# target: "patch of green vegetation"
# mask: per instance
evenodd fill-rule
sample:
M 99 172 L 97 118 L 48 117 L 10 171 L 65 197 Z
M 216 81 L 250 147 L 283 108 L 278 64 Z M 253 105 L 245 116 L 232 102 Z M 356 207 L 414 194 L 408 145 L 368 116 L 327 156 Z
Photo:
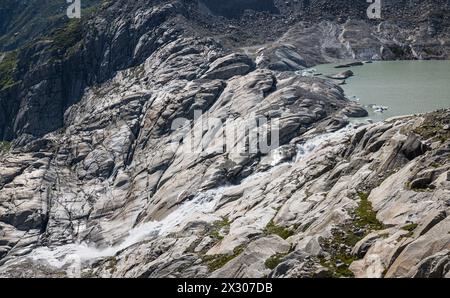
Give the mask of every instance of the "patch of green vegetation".
M 212 230 L 214 231 L 211 231 L 210 236 L 215 239 L 220 240 L 224 239 L 223 238 L 223 237 L 220 233 L 220 232 L 216 230 Z
M 282 260 L 288 253 L 277 253 L 277 254 L 270 256 L 265 262 L 265 266 L 270 269 L 273 270 Z
M 105 268 L 111 272 L 112 273 L 116 271 L 117 261 L 116 257 L 112 257 L 107 260 L 107 262 L 108 262 Z
M 433 168 L 438 168 L 442 165 L 436 162 L 433 162 L 429 165 Z
M 443 143 L 450 139 L 450 130 L 444 130 L 443 127 L 449 124 L 448 113 L 441 110 L 430 113 L 425 116 L 425 120 L 423 124 L 413 130 L 413 132 L 421 136 L 426 139 L 431 139 Z
M 323 244 L 326 251 L 330 252 L 330 258 L 331 259 L 327 260 L 323 257 L 319 257 L 321 265 L 329 269 L 332 277 L 340 278 L 341 277 L 353 277 L 354 275 L 348 268 L 353 261 L 357 260 L 357 257 L 347 252 L 346 248 L 352 247 L 359 241 L 364 237 L 362 236 L 358 236 L 349 230 L 345 230 L 338 233 L 333 233 L 333 237 Z
M 70 19 L 64 27 L 57 29 L 52 33 L 50 37 L 53 41 L 53 48 L 60 51 L 64 53 L 74 46 L 82 40 L 82 28 L 80 19 Z
M 245 247 L 243 245 L 239 245 L 241 246 L 238 246 L 234 249 L 232 254 L 210 255 L 206 255 L 202 257 L 204 263 L 205 262 L 206 263 L 208 267 L 211 272 L 223 267 L 224 265 L 242 253 Z
M 81 278 L 95 278 L 96 276 L 94 274 L 92 269 L 90 269 L 81 273 Z
M 331 260 L 329 261 L 324 258 L 325 257 L 319 256 L 320 264 L 330 270 L 330 277 L 337 278 L 345 278 L 354 277 L 354 275 L 352 271 L 348 269 L 349 265 L 356 259 L 347 259 L 346 257 L 346 263 L 344 263 L 340 266 L 336 266 L 336 260 Z
M 15 80 L 14 75 L 17 65 L 17 51 L 15 51 L 11 52 L 5 53 L 3 58 L 0 63 L 0 90 L 6 89 L 7 88 L 15 84 Z
M 2 12 L 0 18 L 6 17 L 7 22 L 2 22 L 2 28 L 0 36 L 0 48 L 7 49 L 19 48 L 37 39 L 48 35 L 56 28 L 67 22 L 66 10 L 68 6 L 65 0 L 46 0 L 36 1 L 0 0 L 0 5 Z M 103 0 L 81 0 L 81 18 L 84 24 L 93 15 L 98 15 L 100 11 L 97 10 Z M 111 3 L 116 2 L 111 0 Z M 18 5 L 19 1 L 22 4 Z
M 278 226 L 271 220 L 267 225 L 264 230 L 264 234 L 268 235 L 273 234 L 275 234 L 279 236 L 284 239 L 286 239 L 294 234 L 294 232 L 292 229 L 288 229 L 280 226 Z
M 358 195 L 360 198 L 360 202 L 356 210 L 357 220 L 355 221 L 355 225 L 360 228 L 367 228 L 371 230 L 380 230 L 384 228 L 383 224 L 377 220 L 376 216 L 376 212 L 374 211 L 371 203 L 368 199 L 369 194 L 360 192 Z
M 376 213 L 373 209 L 371 202 L 368 200 L 369 194 L 361 192 L 358 194 L 360 201 L 355 211 L 355 218 L 350 222 L 341 226 L 332 232 L 332 237 L 323 241 L 321 245 L 329 255 L 329 259 L 328 260 L 323 257 L 319 257 L 321 265 L 329 269 L 332 277 L 353 277 L 354 275 L 349 269 L 350 264 L 359 258 L 348 251 L 352 248 L 369 233 L 376 230 L 384 229 L 384 225 L 376 219 Z
M 50 277 L 60 279 L 63 278 L 67 278 L 67 272 L 62 271 L 58 271 L 56 272 L 52 272 L 47 275 L 48 276 L 52 276 Z
M 419 225 L 415 223 L 411 223 L 411 224 L 406 225 L 401 228 L 402 229 L 409 232 L 407 233 L 409 234 L 404 235 L 404 237 L 412 237 L 414 233 L 414 231 L 417 227 Z
M 11 143 L 7 141 L 0 141 L 0 152 L 5 152 L 9 151 L 11 147 Z
M 220 240 L 224 239 L 223 238 L 221 231 L 226 230 L 228 230 L 231 223 L 227 217 L 222 217 L 222 220 L 217 221 L 213 223 L 213 227 L 210 233 L 210 236 L 215 239 Z

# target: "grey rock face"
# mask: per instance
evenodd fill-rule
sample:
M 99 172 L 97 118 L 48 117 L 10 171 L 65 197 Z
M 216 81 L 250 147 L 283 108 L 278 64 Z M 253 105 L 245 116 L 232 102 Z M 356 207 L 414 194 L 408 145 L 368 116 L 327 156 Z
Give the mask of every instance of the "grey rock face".
M 105 81 L 111 78 L 117 70 L 127 68 L 140 63 L 162 44 L 174 40 L 177 27 L 167 23 L 168 18 L 176 14 L 180 8 L 176 0 L 152 7 L 147 7 L 142 3 L 125 3 L 129 10 L 135 11 L 138 22 L 131 22 L 126 12 L 119 9 L 126 1 L 110 3 L 114 17 L 108 13 L 108 9 L 104 8 L 93 18 L 74 21 L 54 32 L 45 40 L 40 40 L 18 51 L 18 60 L 14 76 L 15 83 L 0 91 L 0 101 L 2 105 L 0 112 L 6 118 L 0 132 L 2 139 L 15 139 L 17 145 L 22 146 L 32 140 L 64 126 L 64 113 L 66 109 L 81 98 L 85 88 Z M 5 105 L 9 110 L 3 110 Z
M 211 64 L 204 77 L 210 79 L 221 79 L 226 80 L 238 75 L 244 75 L 248 73 L 252 70 L 254 70 L 254 63 L 248 56 L 234 53 L 227 56 L 218 59 Z
M 70 258 L 82 255 L 79 243 L 90 243 L 89 261 L 82 258 L 83 264 L 99 258 L 108 261 L 115 253 L 101 251 L 114 243 L 126 249 L 128 231 L 138 224 L 174 217 L 179 206 L 191 203 L 205 190 L 207 199 L 224 185 L 244 179 L 256 171 L 266 171 L 273 164 L 291 160 L 295 155 L 295 148 L 289 145 L 290 140 L 346 105 L 342 90 L 325 80 L 303 78 L 295 76 L 278 78 L 277 73 L 264 69 L 255 69 L 254 62 L 247 56 L 235 53 L 227 54 L 216 44 L 206 39 L 180 37 L 176 40 L 163 45 L 141 65 L 119 72 L 114 78 L 100 86 L 89 89 L 79 103 L 72 105 L 64 115 L 66 126 L 64 130 L 49 134 L 37 140 L 37 145 L 20 147 L 19 151 L 5 154 L 1 174 L 2 188 L 1 207 L 5 244 L 2 248 L 2 276 L 41 275 L 44 271 L 17 271 L 17 267 L 40 261 L 49 247 L 64 251 L 61 256 L 49 257 L 64 263 L 48 273 L 56 275 L 70 267 Z M 256 154 L 245 156 L 226 153 L 189 152 L 185 150 L 189 144 L 173 143 L 182 130 L 171 130 L 172 122 L 181 117 L 195 126 L 194 110 L 204 111 L 219 119 L 246 119 L 253 115 L 266 115 L 279 120 L 282 130 L 281 143 L 286 144 L 282 159 L 273 151 L 264 158 Z M 130 275 L 137 276 L 170 276 L 173 272 L 162 273 L 161 264 L 172 261 L 172 256 L 164 262 L 162 256 L 156 255 L 152 267 L 143 267 Z M 200 247 L 197 254 L 174 261 L 173 270 L 177 270 L 182 262 L 194 267 L 204 250 Z M 203 245 L 220 255 L 223 249 L 213 240 Z M 205 275 L 210 271 L 204 265 L 189 271 L 193 275 Z M 191 214 L 186 214 L 184 220 L 173 228 L 182 228 L 191 222 Z M 180 258 L 185 251 L 178 247 L 176 237 L 169 248 L 179 250 Z M 220 217 L 212 215 L 210 219 L 199 217 L 208 226 Z M 228 71 L 235 65 L 247 65 L 243 72 Z M 144 234 L 143 238 L 166 234 L 158 229 L 154 233 Z M 258 268 L 263 268 L 265 259 L 270 256 L 263 255 Z M 25 244 L 21 243 L 24 231 L 29 239 Z M 55 265 L 44 261 L 39 268 Z M 286 251 L 286 243 L 281 238 L 282 251 Z M 249 269 L 249 274 L 259 274 L 256 269 Z M 102 267 L 95 274 L 107 274 Z M 193 234 L 191 245 L 199 239 Z
M 450 270 L 450 256 L 449 251 L 443 251 L 436 254 L 425 259 L 418 264 L 412 271 L 409 275 L 415 278 L 438 278 L 446 276 Z
M 366 109 L 365 109 L 359 105 L 355 104 L 352 104 L 347 107 L 342 111 L 344 115 L 345 115 L 349 117 L 366 117 L 369 115 Z
M 82 21 L 65 24 L 62 20 L 56 22 L 60 28 L 53 32 L 42 31 L 48 38 L 37 40 L 18 50 L 16 71 L 12 74 L 14 83 L 0 87 L 0 138 L 10 141 L 15 139 L 15 144 L 22 146 L 36 138 L 65 126 L 64 113 L 68 108 L 82 98 L 85 88 L 101 84 L 113 77 L 117 71 L 139 65 L 160 46 L 174 41 L 182 31 L 187 36 L 209 36 L 237 52 L 244 52 L 263 68 L 279 71 L 296 71 L 319 63 L 332 62 L 341 59 L 351 60 L 410 59 L 444 59 L 448 57 L 448 28 L 447 19 L 440 20 L 439 15 L 449 9 L 448 1 L 439 0 L 439 12 L 430 8 L 426 1 L 411 4 L 406 10 L 398 1 L 387 1 L 384 19 L 376 23 L 368 22 L 364 13 L 366 4 L 353 1 L 338 4 L 323 0 L 306 5 L 301 1 L 287 5 L 282 1 L 265 1 L 264 5 L 251 0 L 233 5 L 219 1 L 190 1 L 167 0 L 150 7 L 143 3 L 122 0 L 99 5 L 95 15 L 86 15 Z M 241 61 L 237 60 L 205 75 L 210 78 L 225 79 L 235 75 L 241 75 L 255 69 L 252 61 Z M 9 27 L 10 19 L 6 17 L 3 30 L 6 38 L 16 33 L 13 26 Z M 13 8 L 12 18 L 19 11 L 21 6 L 13 7 L 7 0 L 6 15 Z M 255 13 L 252 9 L 242 14 L 244 7 L 261 8 L 266 13 Z M 28 15 L 35 8 L 29 3 L 22 3 Z M 59 5 L 48 9 L 50 15 L 60 10 Z M 32 18 L 38 29 L 43 27 L 41 21 Z M 99 1 L 91 0 L 82 5 L 97 5 Z M 21 39 L 31 30 L 25 29 L 19 33 Z M 416 17 L 424 14 L 424 22 Z M 36 37 L 34 31 L 28 38 Z
M 227 2 L 216 0 L 200 0 L 200 3 L 206 8 L 206 12 L 215 15 L 220 15 L 229 18 L 239 18 L 246 10 L 250 10 L 260 12 L 264 12 L 279 13 L 279 11 L 275 4 L 273 0 L 235 0 L 225 1 Z
M 319 277 L 448 276 L 448 213 L 450 188 L 449 141 L 443 129 L 438 141 L 424 132 L 431 124 L 428 118 L 448 119 L 449 111 L 389 120 L 383 123 L 350 125 L 347 116 L 363 115 L 364 111 L 347 101 L 341 88 L 329 80 L 297 76 L 293 71 L 314 63 L 348 55 L 358 57 L 373 55 L 379 49 L 380 41 L 369 40 L 360 47 L 345 48 L 344 44 L 355 45 L 358 34 L 349 33 L 352 23 L 336 24 L 325 22 L 311 26 L 293 27 L 275 43 L 260 50 L 252 47 L 227 49 L 204 33 L 189 29 L 195 24 L 181 13 L 186 7 L 175 1 L 164 1 L 149 8 L 134 2 L 119 14 L 120 0 L 90 21 L 97 30 L 85 32 L 85 44 L 72 47 L 60 61 L 51 64 L 45 56 L 24 73 L 28 80 L 1 92 L 1 101 L 9 103 L 16 95 L 20 103 L 1 113 L 2 135 L 17 136 L 12 149 L 0 154 L 0 277 L 52 277 L 65 276 L 108 277 Z M 223 150 L 223 131 L 264 116 L 269 126 L 278 122 L 279 146 L 264 152 Z M 237 129 L 237 138 L 226 146 L 234 150 L 256 130 Z M 25 58 L 37 53 L 49 55 L 47 43 L 40 43 L 22 54 Z M 322 40 L 313 44 L 319 48 L 300 46 L 316 38 Z M 70 65 L 69 77 L 56 76 Z M 221 125 L 210 125 L 207 119 L 220 120 Z M 248 145 L 265 146 L 264 139 Z M 189 139 L 198 131 L 202 139 Z M 137 18 L 129 18 L 130 10 Z
M 295 46 L 288 44 L 274 44 L 274 45 L 262 48 L 256 54 L 258 55 L 257 62 L 259 67 L 266 67 L 272 70 L 281 71 L 295 71 L 303 69 L 307 67 L 307 63 L 303 57 L 299 54 L 298 50 Z

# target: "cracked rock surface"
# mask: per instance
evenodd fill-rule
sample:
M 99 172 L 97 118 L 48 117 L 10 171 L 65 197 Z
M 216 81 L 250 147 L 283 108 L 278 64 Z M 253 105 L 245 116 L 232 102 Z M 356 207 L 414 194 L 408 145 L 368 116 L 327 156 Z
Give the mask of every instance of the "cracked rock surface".
M 337 22 L 326 19 L 311 23 L 294 21 L 275 41 L 244 40 L 238 48 L 224 31 L 222 39 L 212 35 L 207 16 L 227 8 L 192 11 L 194 1 L 155 1 L 151 7 L 132 1 L 117 1 L 105 5 L 82 31 L 82 40 L 65 49 L 55 49 L 50 41 L 42 40 L 21 51 L 19 57 L 37 57 L 26 65 L 19 63 L 16 83 L 0 91 L 0 101 L 11 106 L 9 111 L 0 110 L 1 137 L 12 141 L 12 148 L 0 152 L 0 276 L 9 277 L 331 277 L 448 277 L 450 273 L 450 131 L 450 110 L 442 110 L 422 115 L 398 117 L 370 125 L 348 117 L 364 117 L 368 112 L 346 98 L 342 89 L 330 80 L 298 76 L 295 71 L 323 62 L 345 59 L 387 59 L 398 56 L 400 52 L 386 45 L 393 43 L 405 50 L 402 54 L 424 59 L 416 48 L 425 28 L 406 29 L 388 19 L 377 24 L 354 20 Z M 241 129 L 246 122 L 259 117 L 268 119 L 267 125 L 279 124 L 279 146 L 264 152 L 239 152 L 239 144 L 258 129 Z M 277 11 L 254 12 L 244 18 L 262 19 L 287 9 L 275 0 Z M 448 56 L 447 29 L 435 30 L 435 37 L 443 42 L 438 49 Z M 224 133 L 228 128 L 235 129 L 237 139 L 223 148 Z M 221 17 L 221 22 L 231 27 L 238 19 Z M 54 51 L 64 54 L 55 61 L 49 59 Z M 222 126 L 216 127 L 210 119 L 221 120 Z M 201 140 L 188 136 L 200 132 Z

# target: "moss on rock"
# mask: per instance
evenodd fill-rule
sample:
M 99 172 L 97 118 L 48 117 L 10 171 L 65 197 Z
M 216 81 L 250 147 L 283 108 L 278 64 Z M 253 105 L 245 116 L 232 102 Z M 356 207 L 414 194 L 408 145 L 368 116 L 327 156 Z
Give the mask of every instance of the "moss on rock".
M 369 194 L 361 192 L 357 194 L 360 200 L 353 217 L 351 221 L 341 226 L 335 228 L 332 232 L 332 237 L 323 240 L 321 244 L 322 248 L 327 252 L 329 256 L 328 258 L 320 257 L 320 264 L 330 270 L 332 277 L 340 278 L 341 277 L 354 277 L 354 274 L 349 269 L 350 264 L 359 258 L 351 253 L 351 249 L 363 238 L 372 231 L 384 229 L 384 225 L 376 219 L 376 213 L 373 209 L 371 202 L 368 200 Z
M 202 257 L 203 262 L 207 264 L 208 267 L 211 272 L 221 268 L 227 263 L 242 253 L 244 249 L 243 245 L 235 247 L 232 254 L 206 255 Z
M 265 266 L 270 269 L 273 270 L 277 265 L 281 263 L 282 259 L 289 253 L 277 253 L 277 254 L 270 256 L 265 262 Z
M 11 147 L 11 143 L 7 141 L 0 141 L 0 152 L 4 152 L 9 151 Z
M 3 59 L 0 62 L 0 90 L 6 89 L 7 88 L 15 84 L 16 83 L 15 78 L 14 76 L 17 65 L 17 53 L 18 52 L 14 51 L 12 52 L 4 53 Z
M 292 229 L 288 229 L 280 226 L 278 226 L 271 220 L 267 225 L 264 230 L 264 234 L 268 235 L 273 234 L 275 234 L 279 236 L 284 239 L 286 239 L 294 234 L 294 232 Z
M 355 221 L 355 225 L 360 228 L 365 228 L 371 230 L 380 230 L 384 228 L 383 224 L 379 221 L 378 221 L 376 217 L 376 213 L 373 209 L 371 202 L 368 200 L 369 194 L 360 192 L 358 194 L 360 201 L 357 210 L 356 208 L 356 213 L 357 217 Z
M 419 225 L 415 223 L 411 223 L 406 225 L 401 228 L 403 230 L 408 231 L 408 234 L 404 235 L 404 237 L 412 237 L 414 233 L 414 231 L 417 227 Z
M 443 128 L 447 125 L 450 125 L 449 112 L 444 110 L 437 110 L 439 111 L 432 112 L 425 115 L 425 120 L 419 127 L 415 128 L 413 132 L 419 135 L 425 139 L 431 139 L 435 141 L 439 141 L 442 143 L 450 139 L 450 130 Z
M 222 232 L 224 231 L 228 232 L 229 228 L 231 223 L 227 217 L 222 217 L 222 219 L 213 223 L 213 226 L 211 231 L 210 232 L 210 236 L 215 239 L 220 240 L 224 239 L 223 238 Z
M 82 27 L 80 19 L 71 19 L 63 28 L 56 29 L 50 37 L 53 41 L 53 48 L 63 53 L 67 52 L 71 48 L 75 45 L 82 40 Z

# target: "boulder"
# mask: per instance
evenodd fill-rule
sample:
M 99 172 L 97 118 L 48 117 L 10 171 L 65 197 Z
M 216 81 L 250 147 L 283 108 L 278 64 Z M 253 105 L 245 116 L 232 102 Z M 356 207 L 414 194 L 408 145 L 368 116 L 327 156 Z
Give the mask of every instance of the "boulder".
M 352 254 L 356 256 L 361 259 L 362 258 L 363 258 L 366 253 L 369 249 L 376 241 L 377 240 L 389 234 L 389 231 L 385 230 L 383 231 L 378 231 L 370 233 L 358 242 L 352 249 Z
M 339 80 L 344 80 L 354 75 L 354 74 L 351 70 L 347 70 L 336 74 L 328 75 L 326 76 L 329 78 Z
M 364 63 L 360 61 L 356 61 L 354 62 L 343 64 L 341 64 L 334 67 L 336 68 L 348 68 L 354 66 L 360 66 L 364 65 Z
M 414 134 L 409 134 L 401 149 L 401 152 L 410 160 L 411 160 L 421 155 L 426 152 L 429 148 L 426 144 L 422 143 L 418 136 Z
M 365 110 L 362 106 L 356 105 L 350 105 L 346 107 L 342 110 L 342 112 L 343 114 L 349 117 L 366 117 L 369 115 L 366 109 Z

